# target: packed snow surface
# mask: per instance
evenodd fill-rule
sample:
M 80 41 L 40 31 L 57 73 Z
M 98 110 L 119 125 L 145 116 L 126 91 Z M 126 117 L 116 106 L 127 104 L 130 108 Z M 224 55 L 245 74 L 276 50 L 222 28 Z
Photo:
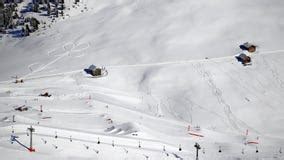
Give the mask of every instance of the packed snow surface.
M 46 29 L 42 29 L 28 37 L 22 38 L 14 38 L 8 35 L 2 35 L 0 43 L 0 153 L 2 158 L 11 160 L 22 159 L 90 159 L 111 160 L 115 159 L 144 160 L 195 159 L 195 143 L 200 143 L 199 160 L 283 160 L 284 138 L 284 45 L 284 0 L 125 0 L 84 0 L 73 8 L 70 1 L 66 2 L 71 9 L 67 11 L 65 18 L 59 18 Z M 238 46 L 245 42 L 250 42 L 258 46 L 255 53 L 247 53 L 252 59 L 252 65 L 244 66 L 234 57 L 242 52 Z M 107 68 L 108 76 L 93 78 L 85 74 L 82 70 L 92 64 Z M 31 152 L 10 138 L 13 134 L 19 142 L 29 147 L 30 137 L 26 128 L 31 126 L 36 129 L 33 135 L 33 146 L 36 152 Z M 14 83 L 14 76 L 24 80 L 24 83 Z M 50 93 L 51 97 L 38 96 L 46 92 Z M 14 110 L 19 107 L 28 109 L 25 111 Z

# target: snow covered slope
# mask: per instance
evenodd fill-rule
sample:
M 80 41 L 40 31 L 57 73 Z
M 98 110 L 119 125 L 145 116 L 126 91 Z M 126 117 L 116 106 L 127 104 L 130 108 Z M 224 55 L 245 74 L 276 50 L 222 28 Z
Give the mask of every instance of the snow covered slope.
M 39 32 L 23 39 L 16 39 L 6 36 L 2 37 L 0 49 L 0 153 L 7 159 L 90 159 L 195 159 L 194 145 L 197 141 L 201 145 L 200 160 L 275 159 L 284 159 L 281 149 L 284 145 L 284 108 L 284 70 L 283 66 L 284 54 L 284 20 L 283 15 L 284 1 L 278 0 L 271 1 L 265 0 L 201 0 L 197 1 L 189 0 L 180 1 L 176 0 L 98 0 L 94 1 L 83 1 L 79 6 L 68 11 L 70 16 L 59 20 L 48 29 Z M 245 67 L 236 61 L 234 56 L 240 53 L 239 44 L 249 41 L 257 45 L 257 52 L 251 54 L 253 64 Z M 35 128 L 34 141 L 35 153 L 30 153 L 24 148 L 16 143 L 9 142 L 12 129 L 22 143 L 29 144 L 29 138 L 25 133 L 30 124 Z M 83 69 L 91 64 L 105 66 L 108 71 L 108 76 L 100 78 L 91 78 L 83 73 Z M 16 75 L 24 79 L 24 84 L 14 84 L 10 77 Z M 28 106 L 28 111 L 19 112 L 13 109 L 23 105 Z M 51 97 L 39 97 L 38 95 L 45 92 L 52 93 Z M 88 10 L 79 11 L 87 5 Z M 11 122 L 14 114 L 16 122 Z M 44 108 L 40 113 L 40 106 Z

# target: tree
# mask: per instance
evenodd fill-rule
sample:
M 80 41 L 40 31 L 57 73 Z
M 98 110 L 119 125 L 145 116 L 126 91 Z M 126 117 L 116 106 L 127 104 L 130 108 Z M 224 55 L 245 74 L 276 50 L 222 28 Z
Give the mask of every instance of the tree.
M 33 28 L 34 30 L 38 30 L 38 26 L 40 23 L 36 18 L 32 17 L 30 20 L 30 24 Z
M 58 12 L 59 14 L 57 7 L 55 7 L 55 16 L 58 17 Z
M 21 35 L 22 37 L 25 36 L 26 33 L 24 32 L 26 32 L 24 27 L 22 27 L 21 31 Z
M 49 1 L 47 3 L 47 15 L 49 16 L 51 12 L 51 9 Z
M 39 12 L 39 5 L 36 1 L 33 5 L 33 12 Z
M 25 36 L 29 36 L 29 34 L 31 31 L 28 24 L 26 24 L 25 27 L 26 27 L 25 30 Z
M 13 26 L 12 21 L 13 23 L 12 17 L 13 19 L 13 14 L 16 10 L 16 4 L 8 4 L 2 9 L 0 9 L 0 13 L 3 15 L 1 15 L 2 23 L 1 25 L 6 29 L 8 28 L 12 28 Z M 1 2 L 3 2 L 2 0 Z
M 4 9 L 4 4 L 3 0 L 0 0 L 0 10 L 3 9 Z
M 13 19 L 16 19 L 20 17 L 18 15 L 16 11 L 13 16 Z

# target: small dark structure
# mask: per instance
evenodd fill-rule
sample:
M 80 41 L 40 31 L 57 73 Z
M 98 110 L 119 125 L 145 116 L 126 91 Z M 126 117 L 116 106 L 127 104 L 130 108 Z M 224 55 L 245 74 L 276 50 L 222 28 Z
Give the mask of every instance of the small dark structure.
M 94 76 L 98 76 L 102 74 L 102 69 L 100 68 L 96 68 L 96 69 L 92 71 L 92 75 Z
M 244 65 L 250 65 L 251 61 L 251 58 L 245 54 L 243 53 L 242 53 L 234 58 L 236 58 L 236 59 Z
M 16 108 L 14 109 L 17 111 L 21 111 L 19 112 L 26 111 L 28 110 L 28 107 L 24 105 Z
M 198 153 L 198 152 L 201 148 L 199 144 L 197 143 L 196 142 L 194 146 L 196 149 L 196 160 L 199 160 Z
M 101 67 L 96 67 L 95 65 L 91 65 L 90 67 L 89 65 L 89 68 L 83 70 L 86 72 L 86 73 L 92 75 L 94 77 L 102 77 L 107 75 L 108 74 L 107 70 L 103 67 L 99 68 Z
M 245 50 L 251 53 L 256 51 L 256 46 L 247 42 L 239 46 L 242 50 Z
M 23 83 L 24 82 L 23 79 L 19 79 L 21 80 L 17 79 L 16 78 L 15 83 Z
M 48 97 L 52 97 L 50 96 L 52 95 L 47 92 L 44 93 L 39 95 L 39 96 Z
M 221 147 L 220 145 L 219 148 L 218 152 L 221 153 L 222 152 Z

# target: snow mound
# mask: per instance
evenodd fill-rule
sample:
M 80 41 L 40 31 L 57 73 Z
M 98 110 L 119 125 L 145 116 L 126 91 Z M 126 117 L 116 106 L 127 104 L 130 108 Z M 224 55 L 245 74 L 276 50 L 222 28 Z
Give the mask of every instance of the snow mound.
M 106 129 L 105 132 L 113 134 L 122 135 L 128 135 L 139 131 L 136 125 L 133 123 L 127 122 L 129 123 L 123 123 L 118 125 L 112 126 Z

